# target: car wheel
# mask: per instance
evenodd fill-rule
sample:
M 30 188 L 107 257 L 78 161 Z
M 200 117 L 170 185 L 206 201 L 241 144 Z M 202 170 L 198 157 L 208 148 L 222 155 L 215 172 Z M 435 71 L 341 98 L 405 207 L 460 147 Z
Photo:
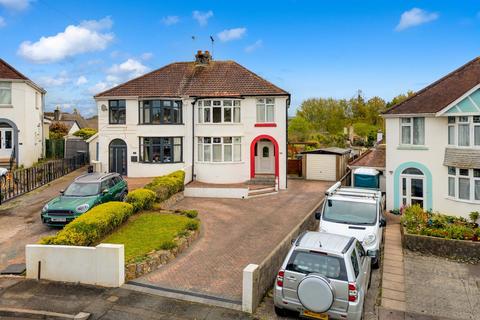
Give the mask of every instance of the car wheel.
M 276 306 L 274 307 L 275 313 L 276 315 L 282 317 L 288 316 L 287 315 L 287 310 L 280 308 Z
M 124 193 L 121 198 L 123 202 L 126 202 L 127 194 L 128 193 Z

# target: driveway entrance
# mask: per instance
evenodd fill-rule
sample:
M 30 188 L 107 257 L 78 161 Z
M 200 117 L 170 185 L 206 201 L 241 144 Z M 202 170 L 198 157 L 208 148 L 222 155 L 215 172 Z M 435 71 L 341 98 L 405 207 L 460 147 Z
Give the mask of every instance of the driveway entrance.
M 242 287 L 242 270 L 250 263 L 260 263 L 308 212 L 314 208 L 324 196 L 324 191 L 332 184 L 329 182 L 290 180 L 288 189 L 272 196 L 244 200 L 238 199 L 185 198 L 175 206 L 179 209 L 197 209 L 202 223 L 201 236 L 187 251 L 168 264 L 156 271 L 134 281 L 143 285 L 158 287 L 172 291 L 179 291 L 220 298 L 237 304 L 241 301 Z

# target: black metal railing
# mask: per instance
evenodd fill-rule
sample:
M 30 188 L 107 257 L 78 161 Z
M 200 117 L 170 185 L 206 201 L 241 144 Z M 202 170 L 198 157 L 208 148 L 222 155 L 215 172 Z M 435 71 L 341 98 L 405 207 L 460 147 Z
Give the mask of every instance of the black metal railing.
M 86 154 L 79 154 L 74 157 L 67 159 L 52 160 L 34 166 L 29 168 L 10 171 L 5 175 L 0 178 L 0 204 L 15 198 L 42 186 L 75 170 L 87 164 L 88 158 Z

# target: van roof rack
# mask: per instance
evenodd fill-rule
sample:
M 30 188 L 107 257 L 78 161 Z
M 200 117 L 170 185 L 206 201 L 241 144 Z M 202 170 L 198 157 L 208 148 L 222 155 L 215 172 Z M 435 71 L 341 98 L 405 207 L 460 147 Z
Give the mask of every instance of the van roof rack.
M 345 188 L 341 188 L 341 184 L 340 182 L 336 182 L 335 184 L 325 191 L 325 196 L 330 196 L 334 194 L 366 198 L 378 198 L 379 196 L 379 192 L 375 190 L 365 189 L 352 188 L 350 187 Z

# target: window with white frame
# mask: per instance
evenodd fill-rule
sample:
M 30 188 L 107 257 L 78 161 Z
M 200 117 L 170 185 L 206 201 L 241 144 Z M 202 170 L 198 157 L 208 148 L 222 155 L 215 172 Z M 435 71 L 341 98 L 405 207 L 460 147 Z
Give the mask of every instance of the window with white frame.
M 412 118 L 401 118 L 401 145 L 425 145 L 425 118 L 421 117 L 414 117 Z
M 226 124 L 231 123 L 240 123 L 241 121 L 240 100 L 201 100 L 197 102 L 198 106 L 198 123 L 222 123 Z
M 273 98 L 258 98 L 256 101 L 256 122 L 259 123 L 271 123 L 275 121 L 274 112 L 275 114 L 275 99 Z
M 470 201 L 480 201 L 480 169 L 465 169 L 452 167 L 448 167 L 448 196 L 456 199 Z
M 238 162 L 242 160 L 241 149 L 241 137 L 198 137 L 198 162 Z
M 461 116 L 457 117 L 451 116 L 448 119 L 448 144 L 453 146 L 466 147 L 480 147 L 480 116 Z
M 0 82 L 0 105 L 11 105 L 12 101 L 11 100 L 11 82 Z

